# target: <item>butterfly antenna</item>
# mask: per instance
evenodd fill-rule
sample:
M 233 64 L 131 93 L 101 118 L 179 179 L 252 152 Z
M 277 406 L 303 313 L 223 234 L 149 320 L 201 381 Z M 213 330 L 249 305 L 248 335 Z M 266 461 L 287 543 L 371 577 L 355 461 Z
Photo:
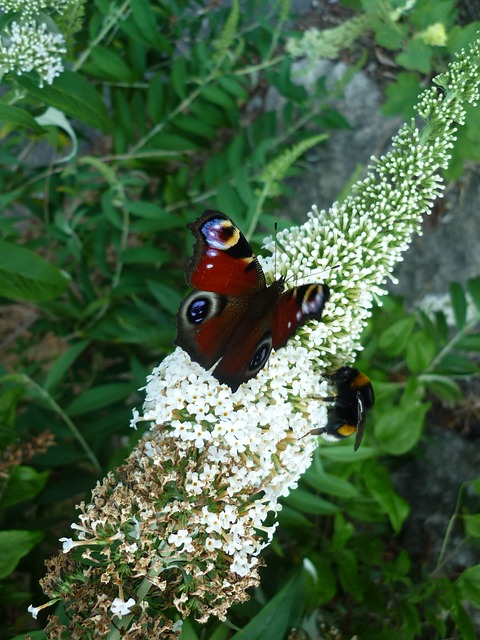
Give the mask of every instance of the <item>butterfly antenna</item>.
M 333 270 L 341 267 L 341 263 L 337 263 L 336 265 L 322 269 L 317 269 L 312 271 L 309 275 L 309 277 L 315 277 L 319 274 L 325 274 Z M 287 278 L 286 283 L 290 282 Z M 293 277 L 297 278 L 297 274 Z

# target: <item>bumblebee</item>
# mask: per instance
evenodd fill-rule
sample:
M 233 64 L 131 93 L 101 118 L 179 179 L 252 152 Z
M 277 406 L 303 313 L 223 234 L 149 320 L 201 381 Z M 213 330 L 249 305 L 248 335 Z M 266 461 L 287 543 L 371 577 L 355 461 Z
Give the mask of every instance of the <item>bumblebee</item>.
M 359 448 L 364 434 L 367 413 L 374 406 L 374 393 L 370 379 L 356 368 L 346 366 L 339 369 L 329 376 L 336 389 L 336 395 L 322 398 L 323 400 L 335 403 L 330 412 L 328 423 L 325 427 L 314 429 L 309 433 L 313 435 L 321 435 L 325 440 L 337 441 L 356 433 L 354 448 L 355 452 Z

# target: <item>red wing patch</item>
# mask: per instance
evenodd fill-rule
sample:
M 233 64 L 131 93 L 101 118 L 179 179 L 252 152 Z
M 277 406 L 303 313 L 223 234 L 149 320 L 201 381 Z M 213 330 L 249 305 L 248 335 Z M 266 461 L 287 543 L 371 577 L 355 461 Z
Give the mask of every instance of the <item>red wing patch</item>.
M 195 237 L 194 253 L 191 262 L 186 271 L 187 283 L 201 291 L 209 291 L 231 296 L 236 296 L 254 292 L 265 288 L 265 280 L 263 272 L 258 261 L 245 237 L 234 223 L 225 214 L 215 211 L 205 211 L 201 217 L 189 226 Z
M 329 288 L 325 285 L 316 285 L 310 284 L 291 289 L 282 294 L 273 309 L 272 328 L 273 347 L 277 349 L 284 346 L 297 329 L 310 319 L 320 319 L 322 315 L 325 304 L 329 298 Z
M 240 259 L 231 257 L 224 251 L 207 248 L 187 272 L 187 279 L 190 285 L 201 291 L 209 291 L 231 296 L 236 296 L 248 293 L 259 288 L 259 279 L 256 266 L 256 257 Z
M 259 322 L 255 326 L 249 327 L 248 333 L 244 327 L 239 327 L 230 344 L 229 348 L 212 373 L 222 383 L 226 383 L 234 392 L 244 382 L 255 376 L 265 365 L 270 355 L 272 344 L 271 333 L 266 328 L 263 322 Z

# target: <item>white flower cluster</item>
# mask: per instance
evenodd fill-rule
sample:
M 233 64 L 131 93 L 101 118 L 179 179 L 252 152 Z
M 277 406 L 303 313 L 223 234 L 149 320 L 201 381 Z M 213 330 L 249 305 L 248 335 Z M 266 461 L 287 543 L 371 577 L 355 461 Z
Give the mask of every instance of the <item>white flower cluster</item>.
M 62 13 L 69 1 L 70 0 L 2 0 L 0 3 L 0 9 L 6 13 L 13 12 L 22 14 L 22 19 L 30 18 L 46 11 L 50 12 L 54 11 Z
M 0 68 L 4 73 L 9 72 L 19 75 L 33 71 L 38 74 L 40 87 L 45 83 L 50 84 L 63 70 L 62 56 L 66 54 L 65 38 L 59 33 L 54 33 L 47 30 L 47 25 L 43 22 L 39 24 L 33 21 L 27 21 L 21 24 L 14 22 L 10 23 L 0 36 Z
M 311 356 L 305 348 L 292 346 L 271 357 L 268 367 L 234 394 L 197 364 L 191 362 L 187 354 L 179 348 L 156 368 L 148 378 L 147 395 L 143 418 L 136 416 L 133 421 L 148 420 L 160 426 L 152 430 L 146 449 L 153 464 L 162 465 L 173 438 L 180 457 L 190 460 L 196 459 L 195 465 L 185 467 L 185 489 L 190 496 L 202 496 L 202 500 L 215 500 L 215 512 L 205 506 L 189 517 L 188 527 L 169 537 L 169 542 L 187 551 L 191 548 L 192 536 L 205 535 L 205 548 L 222 550 L 231 560 L 230 571 L 244 576 L 257 562 L 256 556 L 271 539 L 275 528 L 263 525 L 269 511 L 280 510 L 279 498 L 288 494 L 309 465 L 316 442 L 315 438 L 302 439 L 311 429 L 312 420 L 317 424 L 326 421 L 326 407 L 319 401 L 306 413 L 307 404 L 292 403 L 292 394 L 301 397 L 326 394 L 326 384 L 312 374 Z M 220 477 L 225 487 L 219 500 L 217 485 Z M 265 532 L 263 538 L 257 535 L 258 530 Z M 291 366 L 295 366 L 295 374 L 291 375 Z
M 448 293 L 427 294 L 417 303 L 416 308 L 423 312 L 428 316 L 434 320 L 436 313 L 442 313 L 448 326 L 454 328 L 456 325 L 456 321 L 451 298 Z M 466 293 L 466 300 L 467 304 L 466 319 L 467 323 L 473 322 L 478 316 L 478 312 L 472 299 L 470 294 Z

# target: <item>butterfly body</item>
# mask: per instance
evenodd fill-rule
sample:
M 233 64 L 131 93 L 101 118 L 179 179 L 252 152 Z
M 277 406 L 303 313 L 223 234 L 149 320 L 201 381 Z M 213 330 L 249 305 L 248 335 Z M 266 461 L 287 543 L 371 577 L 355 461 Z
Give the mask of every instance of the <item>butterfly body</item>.
M 272 349 L 284 346 L 295 330 L 310 318 L 319 319 L 330 293 L 326 285 L 305 285 L 285 291 L 285 280 L 280 278 L 267 287 L 263 271 L 246 238 L 228 216 L 216 211 L 205 211 L 203 215 L 189 226 L 195 236 L 194 255 L 186 271 L 186 280 L 195 290 L 181 303 L 177 318 L 178 331 L 175 343 L 186 351 L 192 359 L 208 370 L 216 364 L 213 374 L 219 381 L 228 385 L 235 392 L 241 383 L 255 376 L 266 363 Z
M 357 450 L 361 443 L 365 428 L 367 412 L 374 406 L 374 394 L 372 385 L 368 377 L 357 369 L 345 366 L 333 373 L 330 377 L 336 388 L 336 395 L 322 399 L 335 402 L 326 427 L 312 430 L 311 434 L 320 435 L 328 440 L 338 441 L 355 433 L 356 435 L 354 450 Z

